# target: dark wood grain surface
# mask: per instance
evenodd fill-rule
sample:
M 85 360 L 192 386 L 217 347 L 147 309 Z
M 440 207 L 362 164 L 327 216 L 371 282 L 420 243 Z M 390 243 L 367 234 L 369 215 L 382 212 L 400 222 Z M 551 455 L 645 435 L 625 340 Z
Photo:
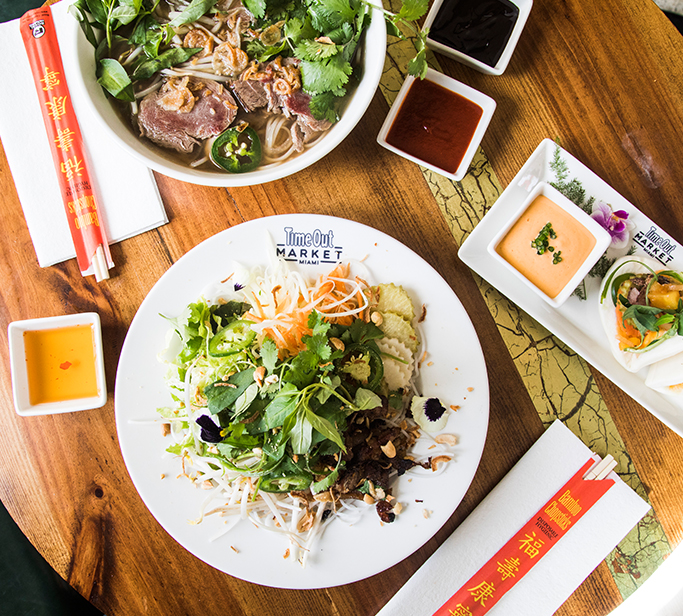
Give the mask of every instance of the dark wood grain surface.
M 38 265 L 4 154 L 0 152 L 0 215 L 4 226 L 0 246 L 0 315 L 3 331 L 14 320 L 96 310 L 102 319 L 109 398 L 103 409 L 70 414 L 25 418 L 14 414 L 6 335 L 1 343 L 0 400 L 0 498 L 30 540 L 61 575 L 109 616 L 148 614 L 170 616 L 194 614 L 268 615 L 295 614 L 351 616 L 374 615 L 495 485 L 543 432 L 541 422 L 469 269 L 457 258 L 457 246 L 419 168 L 379 147 L 374 140 L 389 108 L 379 92 L 364 117 L 348 138 L 322 161 L 288 178 L 260 186 L 229 189 L 200 187 L 155 175 L 171 223 L 111 247 L 116 268 L 110 281 L 98 284 L 80 276 L 75 260 L 41 270 Z M 129 325 L 139 305 L 160 276 L 188 250 L 219 231 L 254 218 L 292 212 L 318 213 L 345 217 L 374 227 L 406 244 L 433 265 L 455 291 L 473 320 L 487 360 L 491 395 L 490 426 L 481 464 L 468 493 L 448 523 L 420 550 L 388 571 L 355 584 L 323 590 L 291 591 L 256 586 L 218 572 L 189 554 L 167 535 L 143 505 L 130 480 L 119 451 L 114 418 L 113 386 L 119 354 Z M 673 236 L 683 241 L 683 39 L 650 0 L 537 0 L 512 62 L 503 76 L 490 78 L 440 56 L 443 71 L 496 98 L 498 107 L 482 146 L 504 187 L 544 137 L 561 138 L 561 144 Z M 683 541 L 683 441 L 598 372 L 593 373 L 672 547 Z M 566 616 L 604 616 L 623 600 L 606 565 L 602 564 L 557 613 Z

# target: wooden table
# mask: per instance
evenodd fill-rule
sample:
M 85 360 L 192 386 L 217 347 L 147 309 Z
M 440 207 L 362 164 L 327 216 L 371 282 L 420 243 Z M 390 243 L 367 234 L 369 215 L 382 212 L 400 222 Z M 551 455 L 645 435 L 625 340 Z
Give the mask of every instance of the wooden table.
M 75 261 L 39 269 L 4 154 L 0 159 L 0 210 L 4 226 L 0 247 L 1 318 L 3 330 L 13 320 L 95 310 L 102 317 L 108 383 L 112 390 L 118 358 L 128 327 L 140 303 L 165 270 L 196 244 L 229 226 L 263 216 L 294 212 L 338 215 L 375 227 L 408 245 L 433 265 L 455 290 L 473 320 L 488 362 L 491 400 L 489 432 L 481 464 L 467 495 L 447 524 L 420 550 L 388 571 L 358 583 L 326 590 L 290 591 L 255 586 L 211 569 L 176 544 L 147 511 L 128 477 L 116 440 L 113 393 L 102 410 L 22 419 L 13 410 L 7 343 L 2 344 L 0 460 L 0 498 L 31 541 L 68 582 L 109 616 L 136 614 L 301 614 L 374 615 L 461 522 L 543 432 L 553 410 L 546 393 L 532 392 L 516 355 L 510 351 L 486 289 L 456 255 L 463 231 L 449 225 L 458 209 L 480 200 L 486 208 L 510 181 L 543 137 L 560 138 L 561 144 L 672 235 L 683 240 L 683 173 L 683 39 L 650 0 L 537 0 L 511 64 L 502 77 L 486 76 L 439 56 L 441 70 L 491 95 L 499 104 L 482 146 L 491 164 L 482 158 L 446 205 L 417 166 L 380 148 L 374 140 L 389 107 L 380 90 L 353 134 L 322 161 L 289 178 L 260 186 L 226 189 L 188 185 L 157 174 L 157 182 L 171 222 L 167 226 L 112 246 L 115 269 L 111 280 L 100 284 L 80 276 Z M 632 555 L 616 550 L 581 586 L 557 614 L 599 616 L 609 613 L 683 537 L 683 440 L 596 371 L 585 368 L 588 386 L 601 402 L 605 449 L 619 448 L 624 476 L 652 503 L 654 511 Z M 561 418 L 576 430 L 575 417 L 588 410 L 581 398 L 571 414 Z M 513 318 L 533 328 L 529 318 L 520 313 Z

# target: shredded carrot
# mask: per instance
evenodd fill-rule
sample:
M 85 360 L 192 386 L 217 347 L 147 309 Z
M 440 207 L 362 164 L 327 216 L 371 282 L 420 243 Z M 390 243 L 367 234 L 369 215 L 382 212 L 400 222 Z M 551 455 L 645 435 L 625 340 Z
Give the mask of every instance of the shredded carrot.
M 624 320 L 622 311 L 619 306 L 616 307 L 617 333 L 617 338 L 619 342 L 619 348 L 623 351 L 627 349 L 643 349 L 664 334 L 665 330 L 661 329 L 657 332 L 653 331 L 648 331 L 643 337 L 630 320 Z
M 308 325 L 309 314 L 314 310 L 319 311 L 326 320 L 350 326 L 355 316 L 362 319 L 369 302 L 365 292 L 368 287 L 367 283 L 359 279 L 353 280 L 349 279 L 350 265 L 340 263 L 328 274 L 320 277 L 313 285 L 306 285 L 298 276 L 289 280 L 278 278 L 283 284 L 266 284 L 265 280 L 257 282 L 256 290 L 245 290 L 246 299 L 252 304 L 252 309 L 242 317 L 258 325 L 257 330 L 263 336 L 270 337 L 275 343 L 281 357 L 295 355 L 306 347 L 301 338 L 312 333 Z

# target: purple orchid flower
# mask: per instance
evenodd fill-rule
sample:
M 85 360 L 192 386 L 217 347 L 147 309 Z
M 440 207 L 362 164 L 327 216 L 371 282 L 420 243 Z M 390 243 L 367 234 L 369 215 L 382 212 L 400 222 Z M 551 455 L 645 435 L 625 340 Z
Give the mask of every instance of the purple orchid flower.
M 623 210 L 613 211 L 610 205 L 600 201 L 593 206 L 591 217 L 609 232 L 612 239 L 611 246 L 612 249 L 621 249 L 626 247 L 630 241 L 630 232 L 634 225 L 628 221 L 629 213 Z

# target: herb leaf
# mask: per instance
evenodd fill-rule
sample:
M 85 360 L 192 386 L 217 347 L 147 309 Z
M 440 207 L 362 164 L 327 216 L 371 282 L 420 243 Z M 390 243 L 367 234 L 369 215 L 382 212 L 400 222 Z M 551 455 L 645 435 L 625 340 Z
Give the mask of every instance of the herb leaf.
M 338 55 L 318 61 L 301 61 L 300 68 L 303 86 L 310 94 L 316 94 L 325 92 L 338 90 L 348 83 L 351 74 L 353 70 L 350 63 L 344 60 L 342 56 Z
M 254 367 L 249 369 L 235 373 L 228 378 L 227 382 L 223 381 L 218 381 L 207 386 L 204 391 L 208 401 L 208 409 L 213 414 L 217 414 L 233 405 L 254 381 Z
M 189 6 L 185 9 L 168 24 L 173 28 L 195 21 L 201 17 L 215 5 L 218 0 L 192 0 Z
M 100 59 L 97 82 L 114 97 L 121 100 L 131 102 L 135 100 L 131 80 L 122 65 L 116 60 L 108 58 Z
M 244 0 L 244 4 L 246 8 L 250 11 L 255 18 L 261 19 L 265 16 L 267 4 L 265 0 Z
M 150 59 L 139 64 L 134 71 L 132 77 L 133 80 L 143 80 L 150 77 L 160 70 L 171 67 L 184 62 L 194 55 L 202 50 L 202 48 L 194 48 L 172 47 L 155 58 Z
M 425 14 L 428 8 L 428 0 L 404 0 L 400 10 L 397 15 L 400 19 L 408 21 L 415 21 Z

